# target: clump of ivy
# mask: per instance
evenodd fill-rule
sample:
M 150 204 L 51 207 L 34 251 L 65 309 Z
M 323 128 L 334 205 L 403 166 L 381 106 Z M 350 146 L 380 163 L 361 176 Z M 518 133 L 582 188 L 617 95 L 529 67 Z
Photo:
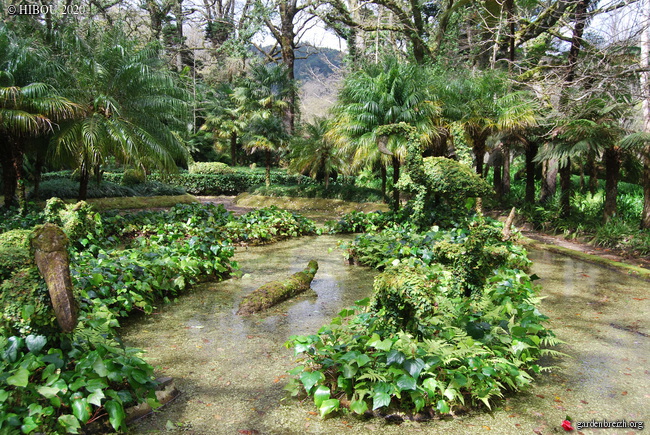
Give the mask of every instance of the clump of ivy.
M 343 408 L 360 415 L 372 411 L 384 415 L 398 412 L 431 417 L 470 407 L 484 406 L 488 408 L 507 391 L 516 391 L 531 384 L 534 374 L 545 370 L 536 361 L 543 355 L 558 355 L 548 347 L 559 343 L 553 333 L 543 325 L 547 318 L 537 310 L 539 299 L 532 278 L 524 272 L 528 262 L 524 249 L 500 237 L 500 224 L 479 217 L 467 228 L 457 228 L 444 231 L 434 227 L 422 232 L 414 225 L 395 225 L 376 234 L 361 234 L 349 248 L 349 253 L 362 262 L 384 270 L 375 280 L 373 296 L 342 312 L 315 335 L 292 337 L 287 343 L 304 362 L 291 373 L 297 376 L 286 388 L 295 396 L 303 391 L 312 396 L 322 416 Z
M 275 209 L 262 210 L 240 218 L 235 217 L 221 206 L 201 205 L 176 206 L 169 211 L 98 215 L 85 203 L 68 205 L 57 199 L 49 201 L 44 212 L 29 222 L 54 222 L 62 226 L 73 243 L 69 246 L 74 293 L 80 307 L 78 326 L 72 334 L 59 333 L 46 286 L 28 254 L 16 257 L 17 247 L 25 248 L 32 229 L 1 233 L 0 238 L 8 242 L 6 251 L 0 251 L 3 268 L 0 289 L 0 433 L 79 433 L 85 425 L 107 418 L 113 431 L 125 430 L 126 407 L 146 400 L 155 407 L 153 368 L 142 359 L 139 350 L 122 346 L 116 333 L 119 318 L 135 311 L 150 313 L 156 304 L 173 298 L 199 280 L 224 278 L 239 266 L 232 259 L 234 241 L 264 242 L 315 232 L 314 223 L 297 215 Z

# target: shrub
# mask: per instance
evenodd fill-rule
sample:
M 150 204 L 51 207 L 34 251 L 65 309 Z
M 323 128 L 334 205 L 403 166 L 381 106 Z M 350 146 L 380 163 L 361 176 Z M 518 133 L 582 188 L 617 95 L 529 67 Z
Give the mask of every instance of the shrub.
M 29 236 L 32 230 L 12 230 L 0 234 L 0 283 L 4 280 L 10 278 L 13 272 L 28 266 L 33 262 L 33 260 L 29 245 Z
M 251 194 L 275 197 L 280 197 L 284 196 L 291 197 L 322 198 L 331 199 L 337 199 L 356 202 L 378 202 L 382 201 L 382 195 L 379 190 L 363 187 L 357 187 L 353 185 L 336 184 L 332 183 L 326 190 L 323 185 L 317 184 L 283 185 L 259 186 L 248 189 Z
M 235 172 L 235 170 L 226 164 L 221 162 L 196 162 L 191 164 L 189 168 L 189 174 L 230 174 Z
M 144 183 L 146 178 L 143 169 L 128 169 L 123 172 L 121 183 L 126 186 L 133 186 L 139 184 Z
M 536 309 L 539 299 L 531 278 L 520 269 L 529 263 L 523 249 L 498 238 L 499 224 L 478 219 L 471 227 L 445 231 L 434 228 L 419 234 L 412 225 L 392 225 L 377 234 L 360 235 L 352 246 L 352 255 L 384 270 L 375 280 L 373 297 L 343 311 L 315 335 L 293 337 L 286 343 L 307 362 L 290 372 L 298 376 L 286 388 L 296 396 L 303 389 L 312 397 L 322 416 L 345 406 L 355 413 L 362 414 L 371 409 L 385 414 L 397 411 L 447 414 L 454 409 L 480 404 L 488 406 L 506 390 L 518 390 L 533 382 L 529 372 L 538 373 L 543 369 L 535 362 L 543 355 L 559 353 L 542 347 L 559 343 L 542 324 L 547 318 Z M 468 296 L 467 288 L 474 290 Z

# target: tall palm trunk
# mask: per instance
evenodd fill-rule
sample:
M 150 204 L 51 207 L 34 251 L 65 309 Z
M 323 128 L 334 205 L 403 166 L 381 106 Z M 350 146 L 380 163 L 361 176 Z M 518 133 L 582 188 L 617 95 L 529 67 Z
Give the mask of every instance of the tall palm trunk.
M 90 177 L 90 172 L 85 162 L 80 169 L 80 182 L 78 198 L 79 201 L 85 201 L 87 198 L 88 188 Z
M 383 162 L 380 162 L 380 166 L 381 186 L 382 196 L 384 199 L 385 202 L 387 197 L 386 191 L 387 189 L 387 173 L 386 168 Z
M 236 166 L 237 162 L 237 132 L 234 131 L 231 133 L 230 142 L 231 166 Z
M 535 199 L 535 164 L 534 159 L 537 153 L 538 148 L 537 144 L 533 142 L 529 142 L 527 145 L 525 155 L 526 181 L 525 203 L 533 203 Z
M 16 191 L 20 213 L 24 215 L 27 213 L 26 190 L 26 180 L 24 168 L 24 152 L 21 146 L 13 139 L 10 140 L 11 160 L 16 179 Z
M 14 198 L 16 191 L 16 176 L 11 157 L 9 153 L 11 151 L 8 149 L 9 143 L 5 136 L 0 143 L 0 163 L 2 167 L 4 205 L 7 209 L 12 206 L 14 202 Z
M 395 210 L 398 210 L 400 206 L 400 194 L 398 189 L 396 186 L 399 180 L 400 176 L 400 162 L 398 156 L 392 155 L 393 177 L 393 198 L 394 206 Z
M 510 172 L 510 146 L 507 142 L 503 144 L 503 164 L 502 168 L 503 172 L 502 181 L 502 185 L 501 190 L 503 195 L 508 195 L 510 192 L 511 183 Z
M 606 179 L 605 192 L 606 194 L 604 212 L 603 218 L 605 222 L 609 221 L 616 213 L 617 207 L 617 190 L 620 171 L 620 150 L 614 146 L 606 149 L 603 156 L 606 170 Z
M 271 154 L 270 150 L 265 150 L 265 159 L 266 167 L 265 180 L 265 184 L 268 188 L 271 184 L 270 179 L 270 172 L 271 158 Z
M 483 177 L 484 158 L 486 150 L 486 138 L 482 133 L 474 137 L 473 144 L 473 152 L 475 157 L 476 173 Z
M 550 198 L 554 196 L 556 192 L 556 188 L 558 171 L 558 163 L 556 159 L 551 159 L 544 162 L 543 166 L 543 170 L 542 183 L 540 195 L 539 202 L 543 204 Z
M 561 194 L 560 201 L 560 216 L 565 218 L 570 216 L 570 209 L 571 187 L 571 162 L 570 158 L 567 158 L 567 162 L 559 169 L 560 177 Z

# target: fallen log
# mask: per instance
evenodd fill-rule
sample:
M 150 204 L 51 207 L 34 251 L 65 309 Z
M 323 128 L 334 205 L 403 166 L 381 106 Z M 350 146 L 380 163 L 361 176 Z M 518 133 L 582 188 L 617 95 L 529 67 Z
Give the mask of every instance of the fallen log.
M 297 272 L 287 279 L 270 282 L 260 287 L 242 299 L 237 315 L 248 315 L 268 308 L 309 289 L 314 276 L 318 269 L 318 264 L 315 260 L 311 260 L 303 271 Z

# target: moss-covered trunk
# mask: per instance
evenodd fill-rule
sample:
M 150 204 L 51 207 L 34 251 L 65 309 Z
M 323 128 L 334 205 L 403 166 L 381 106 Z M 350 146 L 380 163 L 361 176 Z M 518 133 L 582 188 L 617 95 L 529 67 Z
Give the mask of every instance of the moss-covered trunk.
M 315 260 L 311 260 L 303 271 L 296 273 L 287 279 L 280 281 L 272 281 L 262 286 L 245 297 L 242 301 L 239 309 L 237 315 L 248 315 L 268 308 L 309 289 L 311 283 L 318 268 L 318 264 Z
M 69 267 L 69 259 L 67 249 L 67 238 L 63 230 L 53 224 L 48 223 L 35 230 L 32 239 L 31 244 L 34 251 L 35 261 L 41 274 L 45 279 L 59 325 L 64 332 L 72 332 L 77 325 L 77 307 L 74 299 Z

